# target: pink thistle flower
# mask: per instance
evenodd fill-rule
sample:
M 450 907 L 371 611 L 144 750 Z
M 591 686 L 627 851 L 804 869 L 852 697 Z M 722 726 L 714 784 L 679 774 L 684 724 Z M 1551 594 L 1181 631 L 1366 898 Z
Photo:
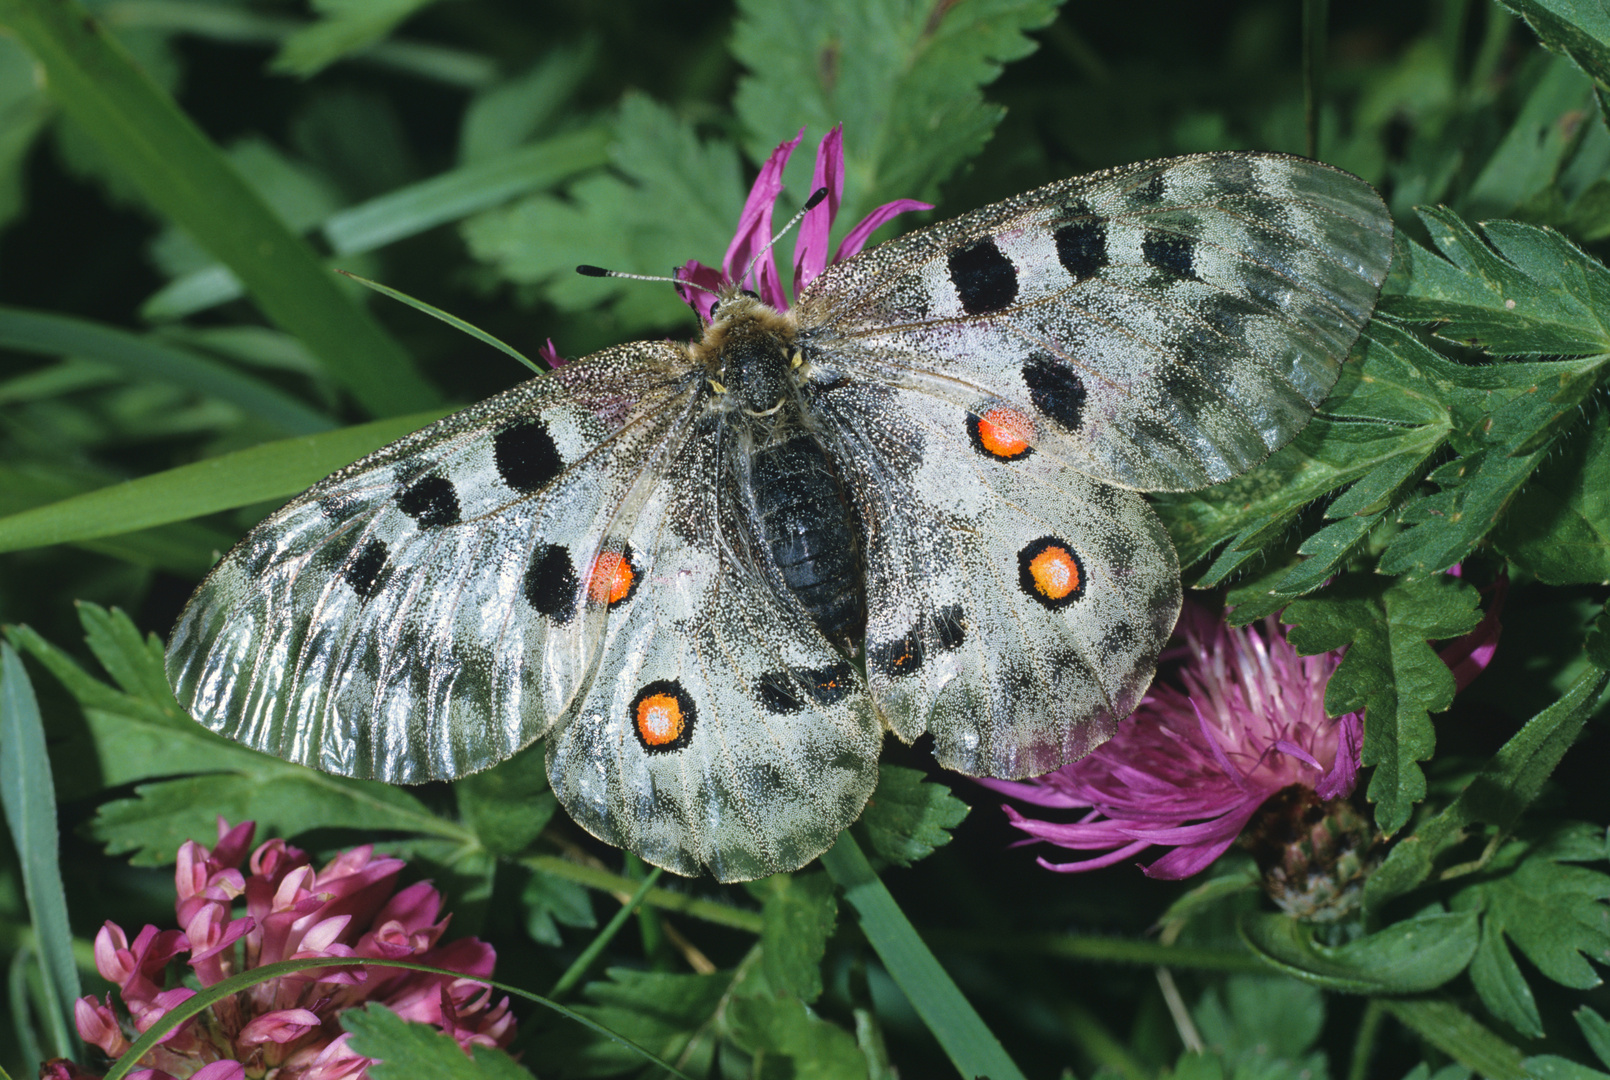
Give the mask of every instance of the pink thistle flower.
M 1323 706 L 1325 687 L 1342 658 L 1341 650 L 1300 658 L 1273 617 L 1245 629 L 1233 628 L 1196 605 L 1186 605 L 1176 629 L 1183 661 L 1174 683 L 1157 683 L 1113 738 L 1082 759 L 1030 782 L 982 781 L 986 786 L 1032 806 L 1089 811 L 1075 822 L 1043 821 L 1006 806 L 1011 822 L 1034 839 L 1098 855 L 1062 864 L 1039 859 L 1047 869 L 1065 872 L 1093 870 L 1130 859 L 1153 846 L 1173 848 L 1142 869 L 1148 876 L 1176 881 L 1204 870 L 1239 838 L 1262 806 L 1286 792 L 1274 807 L 1290 811 L 1306 824 L 1252 840 L 1309 844 L 1305 855 L 1357 860 L 1361 822 L 1355 813 L 1344 825 L 1319 821 L 1332 808 L 1347 817 L 1341 806 L 1356 785 L 1363 728 L 1359 713 L 1328 719 Z M 1486 617 L 1474 631 L 1442 652 L 1462 689 L 1491 659 L 1505 583 L 1501 579 Z M 1341 833 L 1354 833 L 1353 848 L 1336 848 Z M 1298 836 L 1311 824 L 1318 830 L 1314 836 Z
M 145 927 L 131 943 L 120 927 L 108 921 L 96 937 L 97 970 L 117 986 L 128 1017 L 121 1022 L 109 1001 L 86 997 L 76 1003 L 75 1020 L 81 1036 L 113 1058 L 126 1052 L 132 1040 L 197 991 L 183 987 L 163 988 L 170 959 L 185 953 L 195 981 L 207 988 L 241 971 L 286 959 L 367 957 L 408 960 L 463 973 L 455 978 L 391 968 L 336 967 L 311 969 L 255 984 L 173 1029 L 130 1075 L 131 1080 L 242 1080 L 247 1074 L 285 1080 L 363 1080 L 372 1060 L 352 1051 L 338 1020 L 342 1012 L 374 1001 L 410 1020 L 434 1024 L 468 1051 L 471 1045 L 506 1047 L 516 1033 L 507 998 L 493 1002 L 489 979 L 496 958 L 492 947 L 471 937 L 441 945 L 449 919 L 440 915 L 441 897 L 426 881 L 395 890 L 403 860 L 377 856 L 369 846 L 347 850 L 317 871 L 303 852 L 276 838 L 248 853 L 255 826 L 250 821 L 230 829 L 221 818 L 214 850 L 189 841 L 178 852 L 175 872 L 179 931 Z M 52 1063 L 51 1080 L 94 1080 L 68 1063 Z
M 803 127 L 794 139 L 780 144 L 762 167 L 741 212 L 739 224 L 719 271 L 691 260 L 676 272 L 677 279 L 704 287 L 700 289 L 678 286 L 679 294 L 707 323 L 717 297 L 704 289 L 747 287 L 757 293 L 761 301 L 781 311 L 790 307 L 772 250 L 767 247 L 773 239 L 772 215 L 775 203 L 783 189 L 782 174 L 787 162 L 804 137 Z M 831 228 L 841 206 L 844 181 L 842 125 L 832 128 L 819 144 L 811 191 L 827 188 L 828 198 L 805 213 L 794 249 L 793 289 L 796 296 L 830 264 L 843 261 L 860 252 L 874 231 L 902 212 L 932 209 L 931 204 L 903 198 L 880 206 L 849 231 L 829 261 L 827 257 Z

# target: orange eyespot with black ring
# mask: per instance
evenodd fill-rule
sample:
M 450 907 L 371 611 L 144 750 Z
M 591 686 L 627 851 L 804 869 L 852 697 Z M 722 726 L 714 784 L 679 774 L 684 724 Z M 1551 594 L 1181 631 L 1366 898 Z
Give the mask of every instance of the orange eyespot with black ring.
M 1020 586 L 1024 593 L 1047 608 L 1056 609 L 1070 604 L 1083 596 L 1086 583 L 1084 568 L 1072 546 L 1059 538 L 1047 536 L 1028 544 L 1019 551 Z
M 605 604 L 614 610 L 634 595 L 642 578 L 630 545 L 626 545 L 620 552 L 606 551 L 599 554 L 593 562 L 588 578 L 588 598 L 592 603 Z
M 1002 406 L 993 406 L 977 414 L 969 414 L 967 421 L 968 434 L 975 449 L 982 454 L 1000 460 L 1014 460 L 1032 453 L 1032 443 L 1035 432 L 1033 420 L 1022 412 Z
M 629 714 L 634 732 L 643 749 L 650 754 L 670 752 L 685 748 L 691 742 L 697 713 L 694 701 L 677 680 L 656 680 L 641 688 L 630 703 Z

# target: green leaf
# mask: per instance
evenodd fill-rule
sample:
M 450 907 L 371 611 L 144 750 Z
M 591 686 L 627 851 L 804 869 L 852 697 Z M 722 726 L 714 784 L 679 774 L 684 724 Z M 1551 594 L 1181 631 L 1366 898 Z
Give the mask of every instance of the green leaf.
M 322 267 L 310 247 L 284 225 L 240 177 L 224 156 L 75 0 L 41 4 L 26 0 L 0 0 L 0 18 L 37 58 L 52 96 L 156 209 L 166 215 L 239 276 L 269 319 L 305 343 L 366 408 L 383 417 L 419 410 L 436 403 L 437 396 L 416 371 L 410 359 L 363 307 L 350 299 Z
M 1379 998 L 1380 1006 L 1428 1043 L 1461 1064 L 1470 1068 L 1486 1080 L 1531 1080 L 1523 1064 L 1520 1051 L 1486 1028 L 1453 1003 L 1435 998 L 1415 998 L 1403 999 Z
M 1555 231 L 1511 221 L 1488 221 L 1477 231 L 1446 207 L 1421 207 L 1416 209 L 1444 258 L 1433 254 L 1408 239 L 1400 240 L 1390 288 L 1404 291 L 1382 297 L 1379 310 L 1405 320 L 1444 323 L 1436 329 L 1437 337 L 1481 347 L 1493 353 L 1515 356 L 1594 355 L 1610 351 L 1610 331 L 1598 314 L 1610 309 L 1610 271 Z
M 82 1049 L 73 1017 L 75 1002 L 81 990 L 72 951 L 72 935 L 60 869 L 58 828 L 51 762 L 48 755 L 37 701 L 22 661 L 9 643 L 0 642 L 0 797 L 21 872 L 23 891 L 37 943 L 45 1015 L 41 1019 L 49 1034 L 53 1055 L 81 1059 Z
M 531 747 L 489 769 L 454 781 L 453 788 L 461 818 L 475 834 L 478 842 L 495 856 L 513 856 L 523 852 L 541 832 L 557 809 L 557 800 L 549 788 L 540 749 Z
M 584 311 L 608 303 L 617 335 L 692 319 L 669 287 L 652 288 L 641 283 L 580 277 L 573 271 L 578 261 L 636 272 L 661 272 L 695 257 L 708 265 L 718 265 L 735 229 L 745 193 L 736 152 L 728 143 L 699 140 L 693 125 L 644 96 L 630 93 L 622 102 L 615 125 L 616 141 L 609 151 L 615 172 L 589 174 L 571 185 L 565 199 L 541 194 L 467 219 L 459 228 L 473 256 L 495 268 L 501 277 L 519 284 L 545 283 L 544 298 L 566 311 Z
M 795 998 L 760 996 L 737 996 L 728 1007 L 728 1020 L 734 1043 L 753 1056 L 755 1078 L 797 1078 L 801 1080 L 858 1080 L 867 1076 L 868 1061 L 849 1032 L 810 1014 L 804 1003 Z
M 389 419 L 320 434 L 272 442 L 96 490 L 0 518 L 0 552 L 97 539 L 294 495 L 333 471 L 446 414 L 446 409 Z
M 773 880 L 762 910 L 762 966 L 769 985 L 776 990 L 790 994 L 807 1004 L 815 1002 L 822 992 L 821 966 L 828 940 L 836 925 L 837 907 L 832 880 L 826 874 L 812 873 L 780 877 Z
M 71 657 L 26 627 L 9 628 L 6 636 L 58 678 L 82 706 L 89 743 L 64 746 L 78 760 L 77 781 L 108 788 L 156 778 L 196 774 L 137 786 L 133 797 L 100 805 L 90 831 L 115 854 L 133 850 L 136 864 L 159 865 L 169 862 L 183 840 L 213 836 L 218 814 L 235 821 L 254 817 L 265 831 L 288 835 L 320 827 L 404 831 L 464 842 L 471 839 L 461 827 L 430 814 L 418 800 L 400 788 L 321 773 L 249 750 L 207 731 L 183 713 L 167 688 L 157 644 L 141 637 L 124 614 L 81 603 L 79 610 L 94 651 L 130 692 L 117 690 L 87 673 Z
M 707 975 L 668 974 L 613 968 L 606 973 L 608 980 L 588 983 L 583 992 L 590 1004 L 576 1006 L 576 1012 L 696 1076 L 708 1075 L 714 1052 L 714 1039 L 704 1030 L 734 983 L 734 972 L 718 972 Z M 585 1029 L 564 1028 L 556 1032 L 543 1043 L 544 1069 L 560 1075 L 580 1077 L 605 1077 L 640 1068 L 643 1060 L 635 1051 Z
M 450 1036 L 431 1024 L 406 1022 L 383 1005 L 371 1003 L 360 1009 L 347 1010 L 341 1014 L 342 1027 L 353 1035 L 348 1046 L 355 1052 L 376 1060 L 366 1070 L 376 1080 L 416 1080 L 425 1076 L 437 1080 L 531 1080 L 532 1074 L 501 1049 L 476 1045 L 468 1053 Z
M 1022 1073 L 930 952 L 852 838 L 851 831 L 845 831 L 820 860 L 857 913 L 863 933 L 907 999 L 963 1077 L 989 1077 L 993 1080 L 1023 1080 Z
M 969 808 L 943 785 L 927 781 L 919 770 L 885 764 L 880 766 L 878 784 L 855 828 L 880 858 L 902 866 L 921 860 L 951 840 L 950 830 L 965 818 Z
M 1555 59 L 1549 64 L 1504 138 L 1475 179 L 1463 202 L 1467 213 L 1481 218 L 1513 214 L 1526 203 L 1553 194 L 1569 154 L 1577 148 L 1581 116 L 1592 106 L 1593 84 L 1571 63 Z
M 590 892 L 585 886 L 534 868 L 521 893 L 521 906 L 525 914 L 527 933 L 540 944 L 557 947 L 563 943 L 557 924 L 578 928 L 591 929 L 597 926 Z
M 1327 685 L 1325 707 L 1332 717 L 1363 709 L 1366 713 L 1362 764 L 1376 767 L 1366 794 L 1377 805 L 1376 820 L 1383 833 L 1392 834 L 1406 825 L 1412 806 L 1426 796 L 1425 779 L 1418 763 L 1431 757 L 1436 737 L 1428 715 L 1451 705 L 1456 686 L 1452 674 L 1429 642 L 1457 637 L 1474 628 L 1481 618 L 1478 592 L 1463 581 L 1443 575 L 1387 582 L 1373 575 L 1349 575 L 1339 579 L 1319 598 L 1294 601 L 1284 617 L 1294 626 L 1288 637 L 1301 655 L 1311 655 L 1348 646 L 1348 651 Z
M 247 415 L 292 434 L 310 434 L 334 428 L 334 420 L 271 385 L 179 346 L 84 319 L 0 305 L 0 345 L 21 351 L 93 359 L 137 379 L 163 382 L 218 398 L 240 407 Z
M 1591 77 L 1610 86 L 1610 14 L 1603 5 L 1589 0 L 1498 0 L 1506 7 L 1524 19 L 1546 46 L 1569 57 Z
M 1499 551 L 1546 583 L 1558 585 L 1598 583 L 1610 580 L 1610 413 L 1600 408 L 1591 415 L 1587 431 L 1563 440 L 1541 464 L 1514 498 L 1491 538 Z
M 370 46 L 388 34 L 405 19 L 436 0 L 313 0 L 313 8 L 321 17 L 318 21 L 288 37 L 272 64 L 274 70 L 305 77 L 313 75 L 342 57 Z
M 1244 917 L 1238 925 L 1243 939 L 1256 955 L 1276 969 L 1327 990 L 1371 995 L 1421 993 L 1435 988 L 1458 976 L 1469 964 L 1479 941 L 1479 923 L 1474 911 L 1448 914 L 1433 914 L 1405 920 L 1341 946 L 1327 946 L 1314 941 L 1313 927 L 1281 914 L 1261 914 Z
M 1484 1005 L 1493 1016 L 1522 1034 L 1535 1038 L 1544 1036 L 1543 1025 L 1531 990 L 1505 944 L 1502 924 L 1490 917 L 1483 920 L 1480 941 L 1470 967 L 1471 979 Z
M 1610 675 L 1596 667 L 1583 673 L 1562 698 L 1531 719 L 1501 748 L 1448 807 L 1394 846 L 1387 858 L 1366 883 L 1364 898 L 1366 910 L 1377 911 L 1388 901 L 1419 886 L 1430 877 L 1436 858 L 1465 837 L 1474 824 L 1485 823 L 1507 832 L 1513 828 L 1580 733 Z
M 1589 1006 L 1583 1005 L 1573 1014 L 1583 1036 L 1601 1063 L 1610 1067 L 1610 1022 Z
M 458 158 L 462 165 L 497 159 L 575 111 L 572 100 L 580 85 L 592 74 L 600 53 L 598 40 L 587 38 L 578 43 L 560 42 L 527 69 L 478 92 L 465 110 L 460 124 Z M 544 163 L 537 161 L 532 164 L 540 169 Z
M 1263 1058 L 1270 1066 L 1281 1060 L 1288 1066 L 1283 1075 L 1299 1075 L 1301 1070 L 1289 1067 L 1314 1047 L 1323 1029 L 1326 1011 L 1324 993 L 1308 983 L 1283 977 L 1240 974 L 1231 976 L 1220 985 L 1210 986 L 1190 1012 L 1204 1041 L 1232 1063 L 1248 1063 Z
M 942 183 L 983 147 L 1006 110 L 984 100 L 980 88 L 996 80 L 1006 63 L 1030 54 L 1037 45 L 1024 34 L 1044 26 L 1055 16 L 1057 0 L 979 0 L 970 4 L 914 5 L 891 0 L 831 0 L 819 6 L 744 0 L 731 51 L 750 72 L 739 81 L 734 108 L 747 129 L 749 156 L 758 161 L 803 124 L 819 139 L 832 125 L 843 122 L 847 170 L 841 227 L 848 228 L 876 203 L 904 197 L 933 201 Z M 809 181 L 811 157 L 802 154 L 796 188 Z

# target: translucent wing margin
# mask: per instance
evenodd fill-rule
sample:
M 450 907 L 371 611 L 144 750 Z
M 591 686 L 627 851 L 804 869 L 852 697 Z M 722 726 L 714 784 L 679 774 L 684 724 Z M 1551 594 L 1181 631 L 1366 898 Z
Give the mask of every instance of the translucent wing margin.
M 592 677 L 609 617 L 608 606 L 589 597 L 588 569 L 597 562 L 604 537 L 625 532 L 680 442 L 699 385 L 685 348 L 667 343 L 640 343 L 606 351 L 508 391 L 408 436 L 324 480 L 261 523 L 224 557 L 191 599 L 169 642 L 166 671 L 180 703 L 205 726 L 254 748 L 331 772 L 397 782 L 456 777 L 500 761 L 572 715 Z
M 1036 446 L 1099 479 L 1141 490 L 1189 490 L 1228 478 L 1255 464 L 1294 435 L 1328 391 L 1371 310 L 1390 262 L 1393 229 L 1388 212 L 1373 188 L 1346 173 L 1305 159 L 1265 154 L 1209 154 L 1140 164 L 1054 184 L 885 244 L 828 270 L 810 285 L 797 310 L 806 341 L 814 334 L 830 353 L 844 341 L 859 344 L 850 377 L 916 386 L 968 408 L 987 397 L 1048 420 Z

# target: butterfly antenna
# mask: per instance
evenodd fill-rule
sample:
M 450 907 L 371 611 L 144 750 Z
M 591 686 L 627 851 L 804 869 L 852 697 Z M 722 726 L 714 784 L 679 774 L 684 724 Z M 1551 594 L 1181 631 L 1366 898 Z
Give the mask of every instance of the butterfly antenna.
M 784 236 L 795 227 L 808 212 L 822 203 L 829 196 L 829 190 L 826 186 L 816 189 L 797 213 L 758 250 L 745 270 L 740 280 L 748 280 L 762 257 Z
M 576 267 L 576 272 L 581 275 L 598 278 L 614 278 L 656 282 L 667 282 L 679 286 L 684 286 L 700 290 L 713 295 L 719 295 L 717 291 L 693 281 L 672 276 L 647 275 L 610 270 L 592 265 L 583 264 Z

